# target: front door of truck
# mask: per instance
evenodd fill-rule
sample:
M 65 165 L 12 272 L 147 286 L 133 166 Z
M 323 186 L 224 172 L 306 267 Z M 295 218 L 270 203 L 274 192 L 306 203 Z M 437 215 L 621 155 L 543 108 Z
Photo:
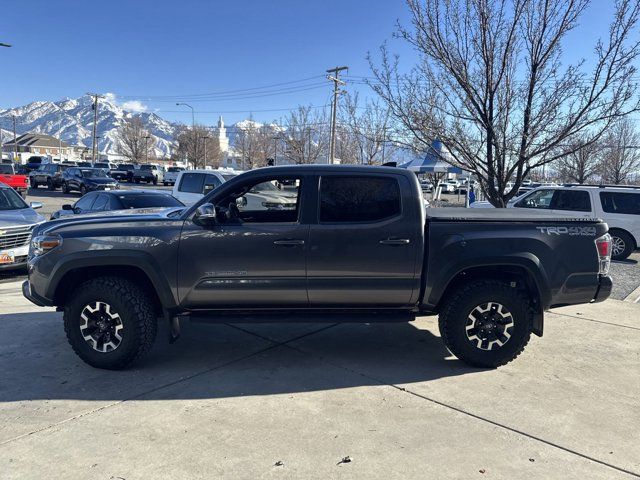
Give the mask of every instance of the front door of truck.
M 301 193 L 305 186 L 302 178 L 273 176 L 260 178 L 244 185 L 239 183 L 238 193 L 216 205 L 218 219 L 214 225 L 201 227 L 189 219 L 185 221 L 180 242 L 178 264 L 178 286 L 181 305 L 191 309 L 236 308 L 271 308 L 308 307 L 306 279 L 306 256 L 309 226 L 299 222 L 302 203 Z
M 352 175 L 331 173 L 322 175 L 319 182 L 318 223 L 311 226 L 307 269 L 310 307 L 330 306 L 359 307 L 395 307 L 408 305 L 420 287 L 420 270 L 416 268 L 417 248 L 422 248 L 421 238 L 423 225 L 417 225 L 417 218 L 421 218 L 416 200 L 408 193 L 413 191 L 407 179 L 401 175 L 388 174 Z

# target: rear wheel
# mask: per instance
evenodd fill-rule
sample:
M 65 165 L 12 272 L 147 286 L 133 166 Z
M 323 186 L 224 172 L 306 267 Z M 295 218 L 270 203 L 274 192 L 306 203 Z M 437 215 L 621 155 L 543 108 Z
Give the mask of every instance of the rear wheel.
M 87 189 L 86 189 L 85 185 L 81 185 L 80 190 L 81 196 L 83 196 L 87 193 Z
M 614 260 L 623 260 L 629 257 L 634 250 L 635 244 L 633 237 L 628 233 L 622 230 L 616 230 L 614 229 L 609 232 L 612 238 L 612 253 L 611 258 Z
M 48 190 L 52 191 L 55 190 L 55 187 L 53 182 L 51 178 L 48 178 L 47 180 L 47 184 Z
M 120 277 L 100 277 L 85 282 L 76 288 L 64 309 L 64 327 L 69 343 L 80 358 L 93 367 L 108 369 L 123 369 L 142 358 L 152 347 L 157 331 L 157 324 L 152 303 L 146 293 L 136 284 Z
M 62 185 L 62 193 L 66 194 L 69 193 L 69 188 L 67 182 L 63 182 Z
M 485 280 L 472 282 L 454 291 L 446 300 L 439 314 L 439 327 L 442 338 L 448 349 L 457 357 L 472 366 L 494 368 L 505 364 L 516 358 L 524 349 L 529 340 L 533 325 L 533 317 L 530 311 L 530 300 L 520 291 L 501 282 Z

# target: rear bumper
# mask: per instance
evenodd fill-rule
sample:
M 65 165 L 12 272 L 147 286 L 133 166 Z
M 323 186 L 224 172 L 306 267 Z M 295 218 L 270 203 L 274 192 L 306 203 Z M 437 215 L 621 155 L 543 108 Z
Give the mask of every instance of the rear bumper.
M 593 300 L 594 303 L 601 302 L 605 300 L 610 296 L 612 289 L 613 283 L 611 277 L 607 276 L 600 276 L 599 285 Z

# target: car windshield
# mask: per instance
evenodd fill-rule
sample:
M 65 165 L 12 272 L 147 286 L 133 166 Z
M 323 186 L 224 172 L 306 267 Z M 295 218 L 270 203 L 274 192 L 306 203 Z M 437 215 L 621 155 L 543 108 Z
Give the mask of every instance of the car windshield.
M 28 208 L 28 206 L 21 197 L 21 196 L 12 189 L 8 188 L 2 188 L 0 191 L 0 210 L 14 210 Z
M 222 174 L 222 178 L 223 177 L 225 181 L 228 181 L 234 178 L 238 175 L 232 174 Z
M 0 174 L 9 174 L 9 175 L 13 174 L 13 166 L 9 164 L 0 164 Z
M 101 169 L 82 169 L 81 172 L 83 178 L 109 178 L 105 171 Z
M 150 165 L 141 165 L 140 168 L 142 170 L 151 170 L 152 168 L 152 166 Z
M 168 172 L 179 172 L 183 170 L 182 168 L 176 167 L 169 167 L 168 170 Z
M 139 193 L 141 194 L 136 194 L 120 195 L 119 197 L 125 209 L 149 208 L 156 207 L 177 207 L 184 206 L 184 204 L 169 194 Z

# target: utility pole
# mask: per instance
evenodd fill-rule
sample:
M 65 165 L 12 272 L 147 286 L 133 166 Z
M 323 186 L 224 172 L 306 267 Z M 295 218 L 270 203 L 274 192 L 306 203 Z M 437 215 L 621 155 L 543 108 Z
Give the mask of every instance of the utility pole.
M 277 165 L 277 160 L 276 162 L 277 156 L 277 148 L 279 137 L 277 136 L 273 136 L 272 138 L 274 141 L 274 151 L 273 164 L 274 166 Z
M 96 162 L 97 133 L 98 104 L 99 99 L 104 97 L 96 93 L 87 93 L 87 95 L 92 97 L 93 99 L 94 120 L 93 125 L 93 131 L 92 135 L 93 139 L 92 144 L 92 163 Z
M 334 83 L 333 95 L 331 129 L 330 142 L 329 163 L 333 164 L 335 160 L 335 147 L 336 125 L 338 96 L 340 92 L 339 87 L 341 85 L 346 85 L 346 83 L 338 78 L 341 71 L 348 70 L 348 66 L 343 66 L 339 67 L 335 67 L 326 71 L 329 74 L 326 78 Z

